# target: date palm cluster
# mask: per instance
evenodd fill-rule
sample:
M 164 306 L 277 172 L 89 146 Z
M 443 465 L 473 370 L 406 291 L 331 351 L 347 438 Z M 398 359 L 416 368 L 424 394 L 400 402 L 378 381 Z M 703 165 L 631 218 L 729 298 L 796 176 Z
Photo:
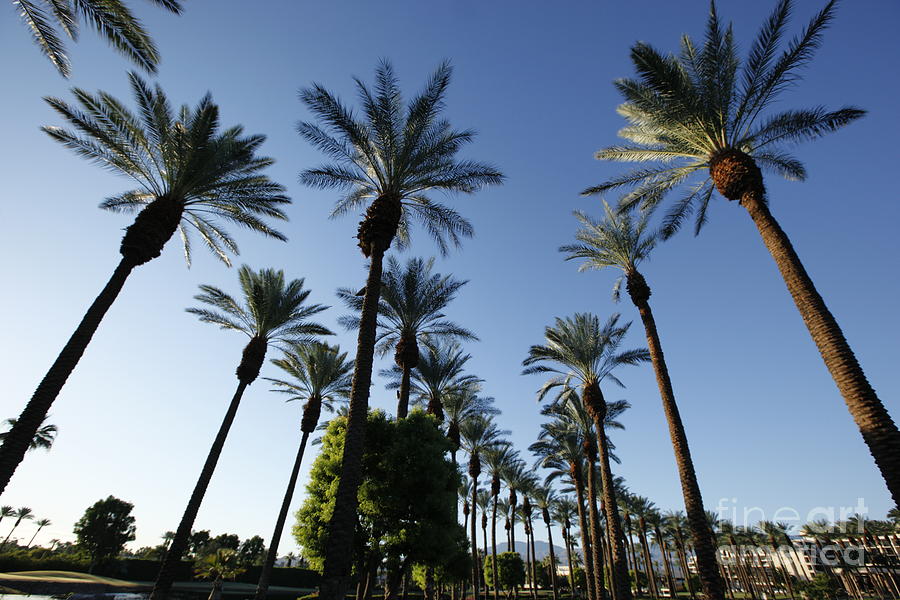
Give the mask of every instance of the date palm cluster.
M 290 279 L 282 269 L 238 267 L 237 295 L 214 285 L 201 284 L 190 312 L 202 322 L 246 336 L 239 356 L 235 345 L 236 386 L 160 568 L 151 599 L 166 599 L 244 394 L 271 363 L 281 376 L 264 378 L 276 392 L 302 404 L 297 453 L 257 585 L 256 600 L 265 599 L 309 437 L 321 424 L 323 410 L 347 416 L 319 596 L 324 600 L 343 600 L 351 580 L 357 506 L 375 359 L 392 355 L 393 367 L 379 371 L 397 400 L 396 419 L 423 409 L 449 441 L 449 459 L 460 474 L 459 502 L 470 551 L 465 578 L 427 572 L 426 594 L 437 600 L 445 587 L 455 597 L 517 596 L 521 591 L 499 571 L 502 551 L 524 554 L 525 591 L 535 600 L 540 586 L 592 600 L 672 596 L 680 585 L 693 598 L 800 596 L 805 576 L 776 549 L 784 544 L 797 553 L 786 524 L 768 522 L 741 529 L 706 512 L 644 272 L 652 253 L 692 218 L 697 234 L 706 224 L 710 202 L 721 197 L 748 211 L 895 501 L 900 501 L 900 435 L 771 209 L 763 172 L 802 181 L 807 171 L 787 147 L 837 130 L 865 115 L 860 108 L 774 110 L 781 93 L 797 83 L 835 16 L 835 1 L 826 3 L 794 40 L 785 41 L 793 2 L 780 0 L 743 57 L 712 1 L 704 39 L 699 44 L 684 35 L 678 53 L 666 54 L 642 42 L 630 49 L 635 77 L 616 79 L 624 143 L 599 150 L 599 160 L 640 164 L 584 191 L 587 196 L 604 195 L 597 211 L 578 211 L 575 240 L 559 249 L 582 270 L 617 271 L 612 297 L 618 303 L 624 290 L 637 312 L 647 345 L 627 341 L 637 328 L 618 312 L 583 312 L 554 319 L 524 355 L 522 375 L 541 377 L 537 392 L 542 422 L 528 458 L 512 444 L 484 380 L 468 371 L 471 355 L 463 344 L 478 341 L 476 334 L 449 316 L 448 308 L 468 282 L 437 270 L 435 258 L 398 259 L 394 253 L 410 247 L 414 229 L 424 230 L 442 255 L 462 245 L 474 228 L 445 198 L 503 183 L 504 174 L 492 165 L 459 156 L 477 134 L 454 126 L 443 116 L 452 67 L 441 62 L 419 93 L 406 99 L 390 61 L 378 64 L 372 84 L 356 79 L 357 103 L 353 107 L 319 83 L 301 89 L 300 100 L 312 118 L 297 125 L 298 135 L 322 153 L 326 161 L 299 173 L 302 184 L 338 193 L 332 216 L 359 215 L 355 240 L 367 265 L 366 281 L 336 291 L 347 311 L 336 322 L 358 336 L 354 356 L 325 340 L 333 331 L 319 320 L 328 307 L 311 301 L 303 278 Z M 44 420 L 107 313 L 135 270 L 158 257 L 177 232 L 188 265 L 198 242 L 228 267 L 240 251 L 232 230 L 246 230 L 280 242 L 288 238 L 274 226 L 289 219 L 287 189 L 266 174 L 274 160 L 260 153 L 266 137 L 223 125 L 212 95 L 176 109 L 160 86 L 130 72 L 132 106 L 106 93 L 72 88 L 72 99 L 44 98 L 64 124 L 43 127 L 47 135 L 83 158 L 132 180 L 133 187 L 100 203 L 102 209 L 136 215 L 122 237 L 114 271 L 1 441 L 0 494 L 30 448 L 50 446 L 57 430 Z M 685 511 L 660 512 L 648 498 L 632 494 L 613 468 L 622 460 L 611 435 L 621 433 L 629 401 L 609 397 L 610 390 L 624 387 L 624 372 L 652 366 L 675 460 Z M 61 36 L 77 39 L 79 22 L 87 22 L 144 71 L 153 75 L 160 55 L 147 33 L 121 0 L 13 0 L 39 47 L 64 77 L 71 71 Z M 213 557 L 205 573 L 220 586 L 229 557 Z M 550 546 L 548 560 L 538 560 L 535 538 L 544 529 Z M 15 517 L 13 532 L 32 511 L 5 507 L 0 518 Z M 153 0 L 160 7 L 179 14 L 181 1 Z M 885 575 L 871 584 L 889 591 L 896 581 Z M 565 559 L 554 548 L 553 528 L 560 530 Z M 832 534 L 805 532 L 815 545 Z M 721 561 L 723 546 L 733 561 Z

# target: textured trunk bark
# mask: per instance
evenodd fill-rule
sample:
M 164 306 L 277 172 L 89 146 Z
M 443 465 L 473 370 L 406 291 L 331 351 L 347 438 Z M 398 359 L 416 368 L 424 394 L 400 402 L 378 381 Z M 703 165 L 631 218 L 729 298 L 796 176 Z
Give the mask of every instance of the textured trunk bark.
M 351 550 L 356 521 L 357 503 L 357 493 L 361 476 L 361 463 L 365 442 L 365 434 L 375 343 L 378 306 L 381 290 L 381 281 L 385 249 L 376 248 L 372 253 L 360 321 L 356 359 L 351 394 L 341 471 L 332 518 L 329 524 L 329 535 L 322 579 L 320 583 L 319 594 L 321 600 L 343 600 L 349 583 L 352 554 Z
M 123 258 L 102 290 L 88 309 L 81 321 L 36 389 L 28 403 L 7 435 L 0 450 L 0 495 L 4 491 L 16 469 L 23 460 L 32 440 L 42 424 L 55 400 L 85 351 L 104 316 L 117 297 L 134 267 L 133 262 Z
M 703 591 L 708 600 L 724 600 L 724 586 L 718 570 L 715 542 L 705 514 L 705 510 L 684 427 L 677 404 L 653 314 L 649 302 L 650 290 L 641 274 L 635 270 L 627 274 L 627 286 L 632 299 L 640 314 L 648 342 L 648 346 L 668 426 L 680 479 L 687 517 L 695 547 L 699 574 Z
M 595 430 L 597 430 L 599 451 L 599 459 L 602 482 L 602 488 L 603 502 L 608 525 L 612 535 L 610 552 L 612 565 L 612 579 L 616 588 L 617 600 L 631 600 L 632 595 L 628 581 L 627 565 L 622 540 L 621 524 L 619 523 L 617 503 L 615 498 L 614 487 L 605 432 L 602 421 L 595 421 Z
M 408 411 L 411 382 L 411 367 L 404 365 L 402 368 L 402 374 L 400 387 L 398 393 L 398 399 L 397 418 L 402 419 L 408 417 Z
M 487 600 L 488 596 L 488 584 L 484 572 L 484 559 L 480 558 L 478 562 L 480 584 L 483 588 L 483 597 Z M 487 522 L 487 518 L 486 509 L 485 509 L 482 516 L 483 550 L 484 557 L 486 557 L 488 553 Z
M 596 502 L 597 494 L 597 486 L 595 474 L 595 468 L 593 463 L 589 458 L 588 463 L 588 496 L 587 500 L 590 525 L 592 559 L 594 574 L 594 588 L 597 600 L 603 600 L 605 596 L 603 547 L 602 536 Z
M 599 600 L 596 594 L 593 552 L 590 542 L 591 531 L 588 527 L 588 519 L 585 515 L 585 509 L 584 486 L 580 477 L 573 477 L 576 493 L 576 499 L 578 506 L 579 527 L 582 545 L 583 560 L 584 566 L 586 590 L 588 600 Z
M 763 198 L 759 194 L 746 193 L 740 201 L 756 225 L 765 245 L 775 261 L 815 344 L 847 405 L 884 479 L 896 505 L 900 505 L 900 432 L 866 377 L 838 324 L 815 287 L 787 236 L 771 213 Z
M 162 564 L 151 594 L 151 600 L 165 600 L 169 595 L 175 576 L 177 568 L 187 547 L 191 530 L 210 481 L 215 469 L 226 439 L 234 420 L 243 394 L 248 384 L 241 380 L 231 401 L 219 430 L 209 452 L 199 477 L 178 527 L 171 545 Z
M 308 438 L 310 432 L 303 432 L 299 450 L 295 459 L 289 481 L 278 516 L 264 565 L 261 572 L 255 596 L 256 600 L 265 600 L 274 563 L 277 558 L 278 545 L 281 537 L 289 510 Z
M 471 531 L 472 554 L 473 566 L 472 575 L 473 597 L 477 600 L 479 593 L 479 578 L 478 576 L 479 570 L 476 516 L 477 518 L 477 477 L 472 477 L 472 484 L 471 517 Z

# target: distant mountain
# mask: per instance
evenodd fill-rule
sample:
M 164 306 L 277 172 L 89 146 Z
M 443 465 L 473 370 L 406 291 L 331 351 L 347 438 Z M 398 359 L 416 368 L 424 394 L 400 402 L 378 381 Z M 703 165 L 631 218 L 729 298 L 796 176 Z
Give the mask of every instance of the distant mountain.
M 549 544 L 543 541 L 535 540 L 534 546 L 537 559 L 540 562 L 545 556 L 549 555 Z M 554 545 L 554 551 L 557 562 L 562 565 L 567 564 L 567 558 L 565 548 Z M 524 541 L 517 540 L 515 544 L 516 551 L 524 558 L 526 555 L 526 546 Z M 508 545 L 506 542 L 498 542 L 497 547 L 498 553 L 507 551 Z

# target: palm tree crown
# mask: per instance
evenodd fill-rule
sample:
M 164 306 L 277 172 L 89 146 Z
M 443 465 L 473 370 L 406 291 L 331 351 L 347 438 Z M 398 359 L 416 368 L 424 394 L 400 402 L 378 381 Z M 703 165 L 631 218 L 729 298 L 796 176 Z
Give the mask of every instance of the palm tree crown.
M 263 269 L 257 272 L 244 265 L 238 271 L 243 298 L 242 304 L 220 289 L 209 285 L 200 285 L 202 294 L 195 296 L 196 300 L 212 306 L 215 310 L 200 308 L 187 308 L 187 312 L 197 315 L 201 321 L 244 333 L 251 339 L 245 351 L 245 356 L 238 368 L 238 377 L 243 381 L 252 381 L 258 376 L 267 346 L 271 343 L 279 344 L 297 340 L 311 341 L 313 336 L 332 335 L 331 331 L 319 323 L 309 321 L 310 317 L 328 308 L 320 304 L 304 305 L 311 291 L 303 289 L 304 279 L 296 279 L 286 283 L 283 270 Z
M 561 246 L 559 251 L 567 253 L 566 260 L 583 259 L 578 271 L 599 270 L 611 267 L 620 269 L 629 280 L 637 273 L 637 266 L 648 258 L 659 240 L 656 232 L 648 231 L 649 213 L 645 213 L 636 219 L 628 212 L 617 213 L 604 201 L 604 218 L 597 221 L 579 210 L 574 213 L 581 225 L 576 234 L 577 243 Z M 613 289 L 613 299 L 619 301 L 622 277 L 616 280 Z
M 61 75 L 68 78 L 71 67 L 59 32 L 76 41 L 79 31 L 79 16 L 88 22 L 117 50 L 148 72 L 155 73 L 159 57 L 158 51 L 150 37 L 122 0 L 12 0 L 23 22 L 30 31 L 35 42 L 41 51 L 53 64 Z M 155 4 L 177 14 L 182 11 L 181 0 L 150 0 Z
M 447 251 L 448 243 L 458 246 L 461 238 L 472 236 L 472 228 L 468 221 L 452 209 L 434 201 L 427 195 L 430 190 L 471 193 L 485 185 L 500 184 L 504 177 L 497 169 L 482 163 L 456 159 L 456 153 L 476 136 L 472 130 L 456 130 L 440 116 L 452 70 L 447 61 L 440 65 L 421 93 L 404 106 L 398 80 L 390 63 L 384 61 L 377 67 L 375 87 L 371 89 L 359 79 L 355 80 L 364 117 L 360 118 L 325 88 L 317 84 L 301 92 L 301 100 L 325 127 L 304 121 L 298 125 L 299 134 L 336 162 L 303 171 L 300 181 L 313 187 L 341 189 L 347 191 L 333 210 L 334 217 L 363 207 L 380 197 L 393 206 L 385 231 L 360 230 L 360 245 L 366 257 L 371 254 L 371 245 L 376 238 L 383 251 L 388 248 L 395 234 L 401 247 L 408 243 L 411 218 L 420 221 L 442 250 Z M 381 205 L 369 208 L 374 214 Z
M 265 139 L 262 135 L 244 136 L 241 125 L 219 132 L 219 110 L 208 93 L 193 110 L 184 105 L 175 113 L 159 85 L 152 88 L 132 72 L 129 80 L 139 109 L 138 114 L 131 113 L 121 102 L 104 92 L 93 95 L 76 87 L 73 92 L 81 107 L 74 107 L 57 98 L 46 98 L 47 102 L 74 127 L 75 131 L 54 127 L 43 127 L 46 133 L 80 155 L 137 182 L 138 188 L 107 199 L 99 206 L 117 212 L 131 212 L 143 209 L 124 237 L 121 252 L 137 266 L 159 256 L 166 241 L 178 230 L 182 238 L 186 260 L 190 263 L 191 249 L 189 230 L 194 230 L 208 247 L 226 264 L 230 264 L 229 253 L 238 254 L 238 245 L 218 221 L 226 221 L 281 240 L 287 239 L 267 224 L 263 218 L 287 219 L 280 206 L 291 201 L 283 194 L 284 187 L 271 181 L 261 171 L 275 162 L 271 158 L 256 156 L 256 152 Z
M 266 378 L 276 386 L 275 391 L 289 395 L 288 401 L 300 400 L 304 402 L 306 407 L 301 428 L 303 432 L 311 432 L 315 429 L 322 406 L 332 412 L 335 403 L 348 397 L 350 392 L 353 361 L 347 359 L 347 352 L 341 353 L 338 345 L 332 346 L 323 342 L 300 343 L 292 342 L 282 358 L 271 360 L 277 366 L 290 376 L 290 380 Z M 308 409 L 316 414 L 305 414 Z
M 810 61 L 834 15 L 835 0 L 830 1 L 779 55 L 778 51 L 791 13 L 792 1 L 781 0 L 754 40 L 745 62 L 739 58 L 731 27 L 723 27 L 712 2 L 704 44 L 698 48 L 688 35 L 682 37 L 680 54 L 666 56 L 641 41 L 633 47 L 630 54 L 639 78 L 616 80 L 615 85 L 626 101 L 617 110 L 629 123 L 618 134 L 629 142 L 597 151 L 597 159 L 630 162 L 654 162 L 658 166 L 639 168 L 584 191 L 589 194 L 622 188 L 632 188 L 620 199 L 623 209 L 637 205 L 652 212 L 667 193 L 689 180 L 694 174 L 707 170 L 707 177 L 691 185 L 685 195 L 673 204 L 664 220 L 663 235 L 668 236 L 675 232 L 686 218 L 694 212 L 696 232 L 705 224 L 707 208 L 714 188 L 731 201 L 740 199 L 749 183 L 763 189 L 759 166 L 796 181 L 806 179 L 804 164 L 784 151 L 784 145 L 821 137 L 863 116 L 866 112 L 849 105 L 833 112 L 821 107 L 764 115 L 781 93 L 800 78 L 798 71 Z

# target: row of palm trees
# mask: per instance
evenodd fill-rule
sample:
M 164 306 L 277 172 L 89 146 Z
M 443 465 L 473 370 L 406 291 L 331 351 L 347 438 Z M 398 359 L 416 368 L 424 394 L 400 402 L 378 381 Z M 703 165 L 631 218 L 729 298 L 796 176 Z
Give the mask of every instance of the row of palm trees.
M 617 350 L 629 326 L 587 314 L 561 319 L 546 329 L 546 343 L 531 347 L 524 372 L 554 374 L 539 393 L 567 406 L 577 395 L 593 429 L 599 482 L 589 469 L 587 485 L 600 493 L 608 531 L 609 579 L 614 598 L 628 600 L 627 561 L 611 467 L 611 447 L 604 431 L 608 408 L 600 383 L 617 381 L 613 368 L 649 361 L 653 364 L 670 430 L 704 593 L 714 599 L 724 598 L 723 580 L 715 564 L 715 548 L 649 300 L 651 288 L 637 268 L 660 239 L 672 235 L 694 211 L 699 231 L 714 190 L 745 207 L 759 229 L 896 502 L 900 497 L 900 434 L 878 398 L 788 240 L 769 210 L 760 166 L 800 179 L 806 175 L 801 163 L 778 149 L 778 144 L 817 138 L 864 115 L 859 109 L 789 111 L 764 118 L 765 110 L 812 56 L 835 12 L 831 1 L 779 56 L 778 50 L 791 10 L 790 0 L 780 0 L 742 63 L 736 53 L 730 28 L 722 27 L 713 4 L 704 45 L 697 47 L 685 36 L 681 56 L 664 56 L 643 43 L 631 50 L 639 77 L 616 82 L 626 101 L 619 109 L 630 124 L 620 132 L 629 142 L 600 151 L 598 159 L 661 162 L 661 166 L 638 169 L 587 190 L 586 194 L 628 189 L 600 222 L 583 215 L 577 244 L 562 248 L 572 259 L 584 259 L 586 268 L 620 267 L 647 334 L 648 349 Z M 374 355 L 378 346 L 382 299 L 385 254 L 392 245 L 406 246 L 413 221 L 419 221 L 443 251 L 473 234 L 467 219 L 427 195 L 434 190 L 468 193 L 503 182 L 503 174 L 492 166 L 455 157 L 462 146 L 474 140 L 472 130 L 455 130 L 440 116 L 452 69 L 442 63 L 420 93 L 405 105 L 391 65 L 384 61 L 376 70 L 374 88 L 358 81 L 360 115 L 318 83 L 302 91 L 301 99 L 317 121 L 300 123 L 299 133 L 332 161 L 302 172 L 301 180 L 309 186 L 341 190 L 334 214 L 365 210 L 356 238 L 370 268 L 365 285 L 358 293 L 358 341 L 352 379 L 344 458 L 320 595 L 329 600 L 341 599 L 348 583 L 358 484 Z M 162 90 L 130 75 L 139 111 L 135 116 L 110 95 L 74 89 L 80 108 L 50 97 L 46 100 L 75 130 L 47 127 L 44 131 L 74 151 L 138 181 L 140 187 L 103 202 L 104 209 L 141 211 L 122 239 L 120 263 L 36 391 L 0 449 L 0 492 L 24 456 L 29 442 L 87 346 L 94 331 L 133 270 L 160 255 L 165 243 L 179 230 L 189 259 L 191 229 L 226 263 L 238 247 L 221 223 L 235 223 L 279 240 L 285 237 L 269 226 L 266 219 L 286 219 L 284 189 L 261 173 L 273 160 L 255 155 L 264 137 L 244 135 L 239 126 L 218 132 L 218 109 L 207 96 L 195 107 L 173 112 Z M 221 311 L 208 320 L 250 335 L 238 372 L 239 385 L 181 525 L 192 520 L 242 393 L 257 376 L 270 340 L 261 323 L 241 322 L 212 290 L 200 297 Z M 394 344 L 401 412 L 413 387 L 413 369 L 422 362 L 417 340 L 400 330 Z M 648 220 L 667 193 L 701 171 L 709 174 L 666 214 L 658 236 L 649 232 Z M 480 473 L 481 446 L 473 445 L 468 469 Z M 601 560 L 594 560 L 594 592 L 601 590 Z M 438 417 L 444 405 L 436 400 L 429 410 Z M 168 590 L 163 582 L 153 596 L 160 599 Z M 643 211 L 638 219 L 629 214 L 634 207 Z M 598 513 L 590 530 L 600 529 Z M 465 339 L 465 331 L 446 332 Z
M 0 508 L 0 523 L 4 519 L 8 517 L 16 519 L 13 526 L 0 545 L 0 552 L 4 549 L 15 531 L 24 520 L 33 520 L 35 516 L 31 507 L 22 507 L 15 509 L 11 506 L 5 505 Z M 31 546 L 37 536 L 43 528 L 53 524 L 49 519 L 43 518 L 34 521 L 37 528 L 26 546 L 26 549 Z

